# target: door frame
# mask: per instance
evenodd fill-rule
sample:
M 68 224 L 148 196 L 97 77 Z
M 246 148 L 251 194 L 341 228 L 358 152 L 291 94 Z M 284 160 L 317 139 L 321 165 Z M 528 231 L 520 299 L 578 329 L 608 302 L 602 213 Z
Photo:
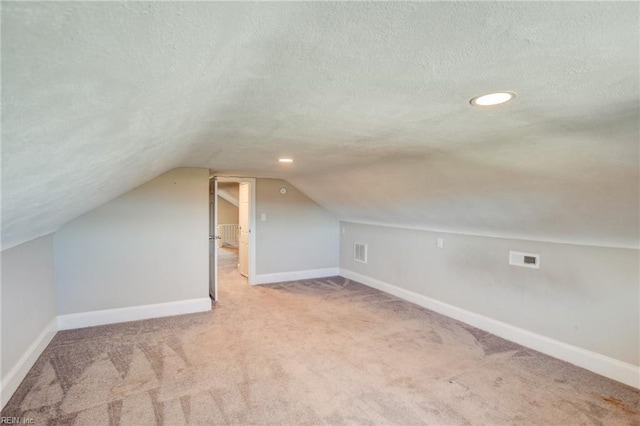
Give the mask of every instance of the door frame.
M 234 182 L 238 183 L 245 182 L 249 183 L 249 206 L 248 210 L 250 231 L 249 229 L 248 272 L 248 285 L 255 285 L 256 279 L 256 178 L 239 177 L 229 176 L 221 176 L 213 174 L 211 178 L 217 180 L 217 182 Z M 217 198 L 217 191 L 215 195 Z M 217 226 L 217 221 L 215 225 Z
M 217 181 L 215 177 L 209 179 L 209 209 L 210 207 L 209 216 L 209 295 L 216 303 L 219 299 L 218 284 L 218 264 L 217 260 L 218 256 L 217 229 L 218 218 Z

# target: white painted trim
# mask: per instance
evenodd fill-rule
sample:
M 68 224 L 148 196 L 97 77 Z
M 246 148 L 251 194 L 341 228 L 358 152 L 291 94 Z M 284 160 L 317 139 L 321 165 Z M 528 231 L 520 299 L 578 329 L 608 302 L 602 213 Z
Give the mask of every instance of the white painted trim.
M 282 282 L 319 278 L 339 275 L 339 268 L 333 267 L 334 268 L 329 268 L 310 270 L 288 272 L 267 274 L 261 274 L 256 276 L 256 279 L 253 284 L 257 285 Z
M 18 387 L 24 379 L 39 357 L 53 338 L 58 330 L 58 323 L 56 318 L 53 318 L 29 347 L 15 365 L 2 380 L 1 389 L 1 407 L 4 407 Z
M 207 297 L 205 298 L 191 299 L 179 301 L 155 304 L 128 307 L 95 311 L 63 315 L 58 315 L 58 330 L 64 330 L 132 321 L 207 311 L 211 310 L 211 299 Z
M 640 389 L 640 367 L 627 363 L 556 340 L 517 327 L 428 297 L 340 267 L 340 276 L 350 279 L 398 297 L 444 315 L 455 319 L 503 338 L 559 359 L 636 388 Z
M 211 299 L 203 298 L 156 304 L 87 312 L 75 314 L 60 315 L 51 321 L 29 347 L 15 365 L 1 381 L 0 399 L 1 407 L 4 407 L 39 357 L 53 338 L 58 330 L 63 330 L 153 318 L 170 316 L 211 310 Z

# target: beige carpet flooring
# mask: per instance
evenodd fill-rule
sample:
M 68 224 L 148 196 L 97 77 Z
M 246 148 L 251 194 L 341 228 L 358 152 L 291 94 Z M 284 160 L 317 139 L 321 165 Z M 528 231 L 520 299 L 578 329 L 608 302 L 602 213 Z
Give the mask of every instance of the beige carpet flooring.
M 639 425 L 639 391 L 504 340 L 341 277 L 335 277 L 250 288 L 235 270 L 235 253 L 226 249 L 221 257 L 220 300 L 211 312 L 59 332 L 3 411 L 2 416 L 23 416 L 35 419 L 36 424 L 73 425 L 289 424 L 436 425 L 565 425 L 582 424 L 605 425 Z

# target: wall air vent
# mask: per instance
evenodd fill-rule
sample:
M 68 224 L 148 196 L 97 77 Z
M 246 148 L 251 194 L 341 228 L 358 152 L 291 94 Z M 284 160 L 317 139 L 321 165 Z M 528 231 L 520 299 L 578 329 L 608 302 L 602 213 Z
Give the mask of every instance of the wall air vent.
M 540 265 L 540 255 L 536 254 L 526 253 L 514 251 L 509 251 L 509 264 L 511 265 L 530 268 L 539 269 Z
M 366 263 L 367 263 L 367 244 L 366 244 L 355 242 L 354 245 L 354 260 L 359 262 Z

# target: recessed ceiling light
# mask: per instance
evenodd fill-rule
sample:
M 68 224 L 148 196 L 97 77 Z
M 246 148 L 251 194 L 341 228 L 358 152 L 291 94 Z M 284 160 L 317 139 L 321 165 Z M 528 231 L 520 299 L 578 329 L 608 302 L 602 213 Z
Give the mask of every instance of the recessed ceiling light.
M 482 95 L 475 97 L 470 101 L 471 105 L 476 106 L 493 106 L 505 103 L 510 101 L 516 97 L 516 93 L 508 91 L 503 92 L 499 92 Z
M 278 161 L 282 163 L 292 163 L 293 161 L 293 159 L 289 158 L 279 158 L 279 160 Z

